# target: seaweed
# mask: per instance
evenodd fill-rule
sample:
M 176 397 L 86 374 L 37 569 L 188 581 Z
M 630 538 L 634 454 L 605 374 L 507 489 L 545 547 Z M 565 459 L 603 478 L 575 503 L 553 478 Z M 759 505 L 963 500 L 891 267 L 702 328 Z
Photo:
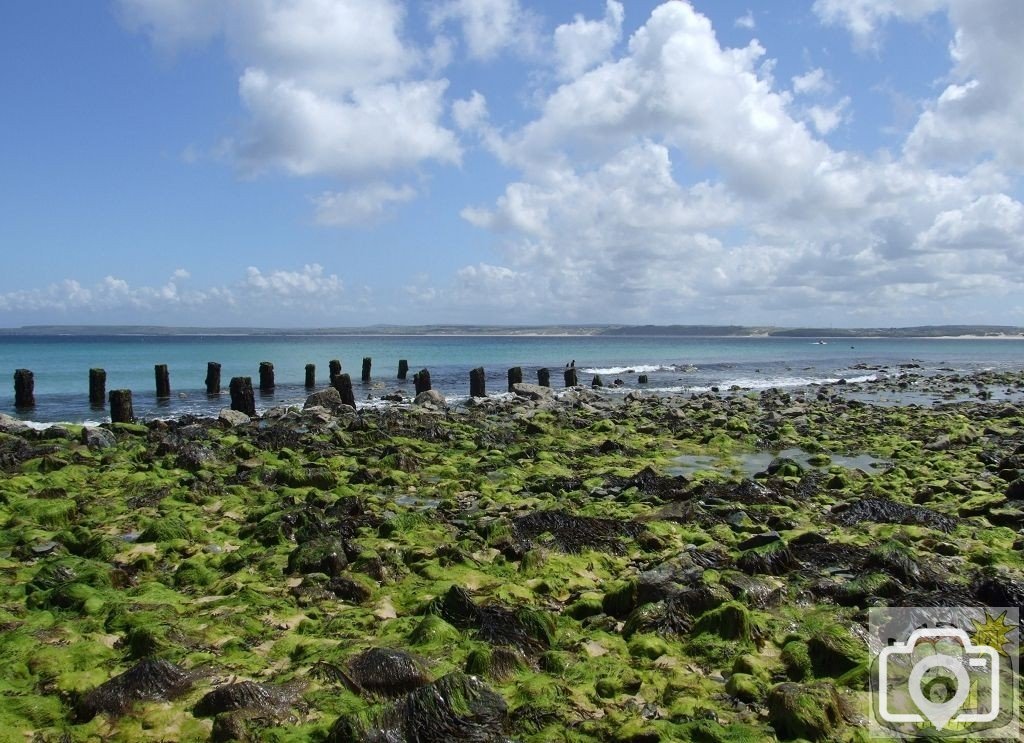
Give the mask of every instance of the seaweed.
M 551 534 L 557 547 L 569 553 L 579 553 L 588 548 L 620 554 L 624 551 L 623 537 L 637 539 L 646 532 L 646 527 L 639 523 L 606 518 L 576 516 L 561 510 L 536 511 L 513 519 L 513 528 L 520 539 L 532 541 L 544 533 Z
M 950 533 L 956 526 L 955 520 L 948 516 L 943 515 L 922 506 L 910 506 L 890 500 L 875 498 L 867 498 L 848 504 L 841 504 L 832 510 L 832 520 L 841 525 L 851 526 L 867 521 L 875 523 L 884 523 L 923 526 Z

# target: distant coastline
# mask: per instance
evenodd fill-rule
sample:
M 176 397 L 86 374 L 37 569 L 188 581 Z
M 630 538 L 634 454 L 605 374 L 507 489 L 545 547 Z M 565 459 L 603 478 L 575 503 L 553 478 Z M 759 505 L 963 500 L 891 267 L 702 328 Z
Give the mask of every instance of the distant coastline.
M 820 339 L 887 338 L 982 339 L 1024 339 L 1024 327 L 993 325 L 946 325 L 876 328 L 795 328 L 764 326 L 708 325 L 555 325 L 548 326 L 444 325 L 399 326 L 381 325 L 361 327 L 306 328 L 133 326 L 111 325 L 37 325 L 12 328 L 0 328 L 0 337 L 74 336 L 258 337 L 265 336 L 320 337 L 429 336 L 463 336 L 578 337 L 582 336 L 691 337 L 721 338 L 725 337 L 806 338 Z

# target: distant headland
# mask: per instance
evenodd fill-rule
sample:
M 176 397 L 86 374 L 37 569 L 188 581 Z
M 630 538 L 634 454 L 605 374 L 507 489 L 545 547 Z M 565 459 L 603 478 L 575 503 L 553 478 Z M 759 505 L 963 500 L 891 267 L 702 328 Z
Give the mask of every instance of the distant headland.
M 157 336 L 377 336 L 381 335 L 464 336 L 667 336 L 690 337 L 785 337 L 836 338 L 1024 338 L 1024 327 L 996 325 L 936 325 L 882 328 L 794 328 L 767 326 L 714 325 L 623 325 L 601 324 L 557 325 L 481 325 L 438 324 L 434 325 L 377 325 L 357 327 L 278 328 L 256 327 L 188 327 L 135 325 L 34 325 L 0 329 L 0 336 L 132 336 L 136 335 Z

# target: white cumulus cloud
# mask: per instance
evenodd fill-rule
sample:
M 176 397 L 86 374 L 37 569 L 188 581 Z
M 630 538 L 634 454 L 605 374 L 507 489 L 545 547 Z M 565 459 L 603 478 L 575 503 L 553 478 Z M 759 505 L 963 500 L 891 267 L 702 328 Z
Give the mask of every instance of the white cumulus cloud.
M 620 39 L 625 12 L 622 3 L 612 0 L 607 0 L 604 18 L 598 21 L 587 20 L 581 15 L 577 15 L 572 22 L 558 26 L 554 33 L 554 47 L 558 70 L 563 78 L 572 79 L 607 59 Z

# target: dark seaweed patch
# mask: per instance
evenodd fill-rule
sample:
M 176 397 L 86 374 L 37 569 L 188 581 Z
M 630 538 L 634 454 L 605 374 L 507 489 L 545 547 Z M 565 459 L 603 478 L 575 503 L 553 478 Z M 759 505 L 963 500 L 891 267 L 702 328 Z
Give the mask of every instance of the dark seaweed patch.
M 876 523 L 883 523 L 924 526 L 946 532 L 952 531 L 957 526 L 953 519 L 921 506 L 910 506 L 889 500 L 874 498 L 868 498 L 846 505 L 837 506 L 832 512 L 832 518 L 838 524 L 850 526 L 866 521 Z
M 546 533 L 551 534 L 556 545 L 563 550 L 570 553 L 578 553 L 588 548 L 607 551 L 619 554 L 624 552 L 623 537 L 636 539 L 646 532 L 644 525 L 630 521 L 622 521 L 614 519 L 576 516 L 560 510 L 535 511 L 513 519 L 513 528 L 520 539 L 531 541 Z

